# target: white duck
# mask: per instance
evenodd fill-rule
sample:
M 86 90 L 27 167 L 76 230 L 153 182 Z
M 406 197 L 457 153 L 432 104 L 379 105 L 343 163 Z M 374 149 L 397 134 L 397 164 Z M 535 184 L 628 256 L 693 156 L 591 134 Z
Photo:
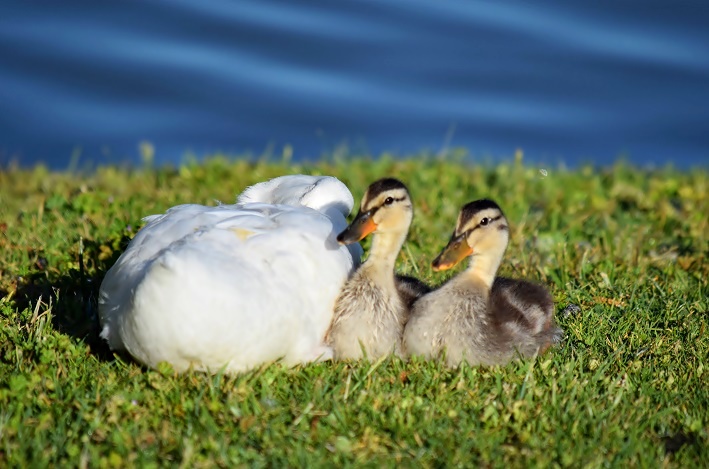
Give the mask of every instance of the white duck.
M 204 206 L 182 205 L 171 208 L 165 214 L 146 217 L 147 225 L 141 229 L 115 264 L 107 273 L 101 286 L 99 304 L 101 335 L 113 350 L 125 350 L 140 362 L 152 367 L 166 361 L 178 372 L 191 367 L 196 370 L 237 372 L 280 359 L 287 365 L 330 358 L 333 352 L 322 342 L 333 315 L 334 303 L 342 286 L 360 259 L 362 252 L 360 245 L 340 246 L 335 238 L 347 225 L 346 218 L 355 202 L 346 186 L 336 178 L 294 175 L 281 177 L 249 187 L 239 196 L 235 205 Z

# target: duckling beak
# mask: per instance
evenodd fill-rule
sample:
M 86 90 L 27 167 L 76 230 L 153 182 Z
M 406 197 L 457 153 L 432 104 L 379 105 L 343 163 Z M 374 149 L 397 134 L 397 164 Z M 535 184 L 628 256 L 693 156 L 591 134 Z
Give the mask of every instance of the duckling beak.
M 453 237 L 448 244 L 432 263 L 432 269 L 437 272 L 450 269 L 463 259 L 473 253 L 473 249 L 468 244 L 466 238 L 466 232 L 457 237 Z
M 370 210 L 371 211 L 363 212 L 360 211 L 350 225 L 342 232 L 338 235 L 337 240 L 340 244 L 351 244 L 361 240 L 371 233 L 376 230 L 377 226 L 372 217 L 374 211 Z

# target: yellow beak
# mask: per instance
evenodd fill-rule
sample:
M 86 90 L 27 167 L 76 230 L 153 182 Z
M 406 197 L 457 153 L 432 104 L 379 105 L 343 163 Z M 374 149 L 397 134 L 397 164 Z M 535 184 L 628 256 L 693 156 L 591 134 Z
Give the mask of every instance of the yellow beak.
M 372 211 L 362 212 L 360 211 L 356 217 L 346 229 L 338 235 L 337 239 L 340 244 L 351 244 L 361 240 L 371 233 L 376 230 L 377 226 L 372 217 Z
M 432 269 L 435 271 L 441 271 L 450 269 L 463 259 L 469 256 L 473 253 L 473 249 L 468 245 L 465 232 L 459 236 L 451 239 L 447 246 L 443 250 L 435 259 L 432 263 Z

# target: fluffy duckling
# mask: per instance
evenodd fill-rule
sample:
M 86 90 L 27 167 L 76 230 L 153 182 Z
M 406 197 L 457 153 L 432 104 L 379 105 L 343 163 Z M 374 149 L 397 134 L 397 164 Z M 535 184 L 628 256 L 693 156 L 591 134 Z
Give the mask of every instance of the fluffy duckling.
M 413 216 L 412 202 L 406 186 L 397 179 L 385 178 L 370 185 L 362 200 L 359 213 L 350 225 L 337 238 L 342 245 L 358 242 L 372 232 L 373 238 L 369 257 L 345 284 L 336 302 L 334 317 L 325 341 L 333 348 L 335 359 L 362 358 L 364 350 L 370 360 L 394 352 L 399 354 L 402 332 L 412 304 L 422 295 L 431 290 L 428 286 L 413 277 L 397 276 L 394 272 L 395 262 L 407 235 Z
M 445 351 L 447 364 L 454 367 L 464 360 L 473 365 L 487 365 L 506 364 L 518 354 L 527 357 L 544 351 L 561 338 L 561 331 L 555 324 L 553 298 L 544 287 L 531 282 L 495 277 L 509 240 L 508 222 L 499 206 L 491 200 L 484 199 L 469 203 L 462 208 L 453 234 L 448 244 L 432 264 L 434 271 L 450 269 L 465 257 L 470 257 L 470 267 L 438 289 L 422 297 L 415 303 L 404 333 L 403 346 L 407 354 L 437 357 Z

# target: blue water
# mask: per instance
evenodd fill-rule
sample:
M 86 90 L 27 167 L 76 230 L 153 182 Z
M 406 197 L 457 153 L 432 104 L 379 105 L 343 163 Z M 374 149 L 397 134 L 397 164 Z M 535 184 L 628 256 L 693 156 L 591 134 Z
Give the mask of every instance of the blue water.
M 0 166 L 14 159 L 27 166 L 42 161 L 54 168 L 67 168 L 71 160 L 94 164 L 139 161 L 139 142 L 152 142 L 157 163 L 180 163 L 187 153 L 201 156 L 215 151 L 280 155 L 285 144 L 292 146 L 295 158 L 318 158 L 333 151 L 373 155 L 386 151 L 401 155 L 425 149 L 437 153 L 464 146 L 473 159 L 508 158 L 519 147 L 531 161 L 571 165 L 590 162 L 606 166 L 621 157 L 642 165 L 706 166 L 709 161 L 709 1 L 604 0 L 595 2 L 402 0 L 284 1 L 124 1 L 5 1 L 0 4 Z

